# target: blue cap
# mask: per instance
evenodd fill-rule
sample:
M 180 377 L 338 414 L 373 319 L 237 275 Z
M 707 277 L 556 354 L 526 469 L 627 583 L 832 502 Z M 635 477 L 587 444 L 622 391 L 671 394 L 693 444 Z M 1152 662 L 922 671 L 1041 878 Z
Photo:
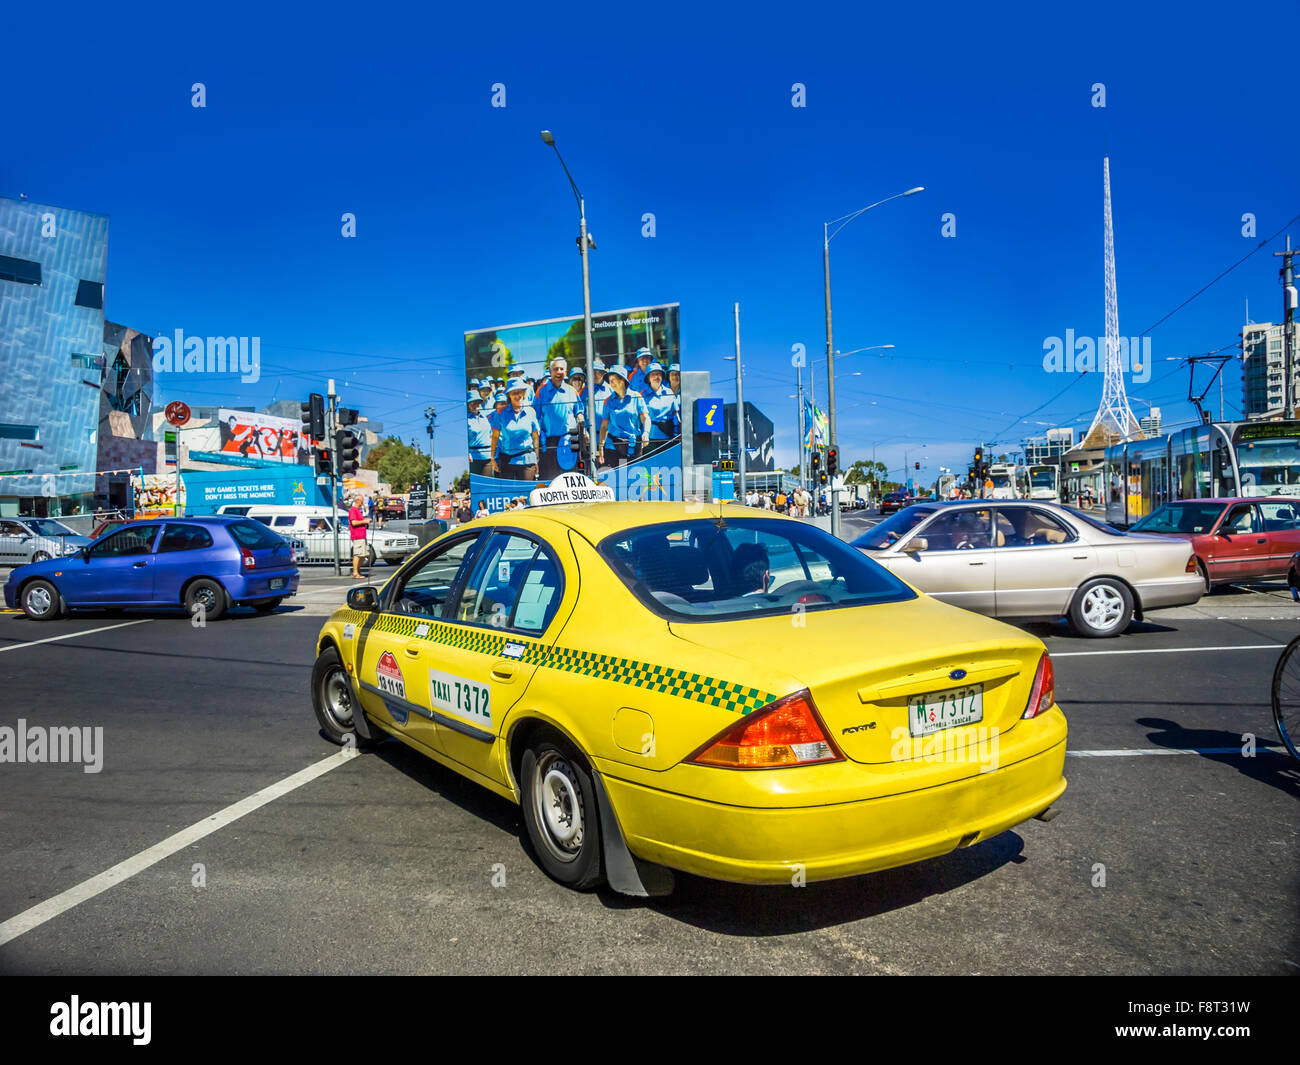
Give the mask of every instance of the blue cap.
M 577 377 L 582 377 L 585 381 L 585 372 L 583 368 L 579 366 L 576 366 L 568 371 L 568 378 Z
M 524 381 L 516 378 L 509 383 L 506 390 L 507 395 L 517 391 L 524 392 L 528 392 L 528 387 Z
M 680 364 L 675 362 L 670 364 L 668 368 L 669 372 L 680 372 Z
M 627 383 L 628 379 L 627 371 L 621 365 L 613 364 L 607 371 L 607 377 L 612 376 L 617 376 L 622 379 Z
M 656 361 L 652 361 L 646 369 L 645 373 L 647 377 L 652 373 L 658 372 L 662 374 L 664 371 L 662 365 Z
M 507 375 L 509 377 L 517 375 L 522 376 L 526 373 L 523 368 L 519 366 L 512 366 Z
M 653 358 L 652 354 L 648 348 L 642 347 L 637 350 L 636 355 L 637 360 L 643 357 Z
M 497 390 L 493 398 L 493 403 L 502 403 L 506 402 L 506 396 L 505 391 Z
M 599 371 L 604 372 L 606 368 L 604 361 L 599 358 L 592 359 L 592 366 L 593 372 Z
M 482 403 L 482 398 L 477 391 L 472 390 L 467 393 L 467 403 Z

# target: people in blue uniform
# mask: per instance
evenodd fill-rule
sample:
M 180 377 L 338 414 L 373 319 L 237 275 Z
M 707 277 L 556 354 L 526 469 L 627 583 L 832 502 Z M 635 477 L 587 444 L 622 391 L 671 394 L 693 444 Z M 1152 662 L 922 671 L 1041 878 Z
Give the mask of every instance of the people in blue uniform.
M 549 377 L 536 392 L 536 408 L 540 421 L 543 444 L 540 465 L 540 478 L 549 482 L 565 470 L 572 469 L 572 462 L 561 466 L 558 455 L 561 450 L 571 455 L 580 451 L 579 429 L 581 422 L 577 391 L 567 383 L 567 361 L 562 357 L 556 357 L 549 364 Z
M 657 362 L 651 362 L 646 370 L 646 385 L 643 391 L 650 423 L 650 442 L 671 440 L 680 435 L 680 402 L 678 396 L 665 384 L 663 367 Z
M 644 393 L 645 379 L 645 374 L 649 365 L 653 360 L 652 354 L 648 348 L 642 347 L 637 350 L 632 370 L 627 378 L 629 386 L 632 390 Z
M 681 391 L 680 370 L 680 365 L 677 363 L 672 363 L 668 368 L 668 385 L 676 395 L 680 396 Z
M 482 413 L 482 399 L 476 390 L 470 390 L 467 396 L 467 427 L 470 470 L 471 474 L 492 474 L 492 423 L 488 415 Z
M 492 452 L 499 477 L 516 480 L 536 480 L 540 442 L 540 426 L 534 409 L 524 402 L 527 387 L 522 380 L 516 379 L 509 384 L 507 390 L 508 406 L 496 415 L 491 441 Z
M 639 457 L 650 432 L 649 417 L 644 399 L 639 392 L 629 388 L 628 378 L 622 367 L 615 366 L 606 373 L 605 382 L 611 387 L 611 395 L 604 401 L 599 432 L 599 451 L 606 466 L 619 466 Z

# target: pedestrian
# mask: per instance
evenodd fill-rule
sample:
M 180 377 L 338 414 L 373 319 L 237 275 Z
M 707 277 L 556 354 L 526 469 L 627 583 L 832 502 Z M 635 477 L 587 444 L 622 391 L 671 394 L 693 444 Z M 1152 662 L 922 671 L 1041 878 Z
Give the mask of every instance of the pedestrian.
M 359 492 L 352 497 L 348 517 L 351 544 L 353 579 L 358 581 L 363 577 L 360 571 L 362 559 L 368 559 L 369 547 L 367 539 L 367 528 L 370 523 L 361 506 L 362 498 Z
M 479 499 L 478 507 L 473 516 L 475 519 L 486 518 L 489 513 L 485 499 Z
M 664 370 L 658 362 L 651 362 L 646 369 L 646 385 L 643 390 L 650 424 L 650 440 L 652 444 L 661 443 L 680 437 L 680 399 L 664 382 Z
M 652 354 L 648 348 L 642 347 L 637 350 L 634 362 L 634 366 L 627 378 L 629 387 L 633 391 L 644 393 L 648 383 L 646 379 L 646 371 L 653 359 Z
M 461 500 L 459 508 L 457 511 L 457 523 L 464 524 L 472 520 L 474 516 L 473 511 L 470 509 L 469 498 Z

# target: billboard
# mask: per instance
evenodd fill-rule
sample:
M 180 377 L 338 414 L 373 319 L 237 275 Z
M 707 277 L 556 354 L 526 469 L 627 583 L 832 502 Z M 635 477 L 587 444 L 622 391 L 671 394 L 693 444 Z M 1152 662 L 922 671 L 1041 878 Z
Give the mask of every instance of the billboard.
M 620 369 L 627 377 L 626 389 L 594 367 L 594 383 L 575 377 L 586 368 L 584 318 L 575 316 L 465 332 L 466 389 L 481 396 L 477 412 L 467 406 L 467 441 L 470 464 L 472 507 L 485 500 L 490 511 L 504 509 L 512 499 L 527 498 L 534 486 L 549 484 L 558 474 L 579 469 L 594 434 L 599 453 L 594 479 L 613 488 L 618 499 L 679 499 L 683 498 L 680 399 L 680 357 L 679 305 L 675 303 L 592 313 L 593 356 L 609 370 Z M 595 426 L 588 426 L 588 388 L 597 402 Z M 507 398 L 511 382 L 524 381 L 515 398 Z M 652 376 L 656 364 L 663 376 Z
M 254 412 L 219 409 L 217 424 L 184 430 L 190 459 L 244 466 L 266 466 L 304 464 L 311 462 L 310 442 L 305 434 L 300 420 L 282 418 Z

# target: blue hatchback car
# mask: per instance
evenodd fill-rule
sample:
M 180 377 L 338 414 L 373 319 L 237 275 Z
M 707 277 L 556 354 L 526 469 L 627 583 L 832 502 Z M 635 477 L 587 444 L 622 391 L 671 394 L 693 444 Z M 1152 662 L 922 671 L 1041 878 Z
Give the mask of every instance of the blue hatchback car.
M 145 519 L 131 522 L 72 554 L 14 568 L 3 588 L 6 607 L 20 606 L 32 620 L 49 620 L 75 608 L 184 607 L 192 613 L 201 608 L 208 620 L 214 620 L 236 605 L 248 605 L 267 613 L 297 591 L 299 576 L 290 544 L 259 522 L 236 516 Z

